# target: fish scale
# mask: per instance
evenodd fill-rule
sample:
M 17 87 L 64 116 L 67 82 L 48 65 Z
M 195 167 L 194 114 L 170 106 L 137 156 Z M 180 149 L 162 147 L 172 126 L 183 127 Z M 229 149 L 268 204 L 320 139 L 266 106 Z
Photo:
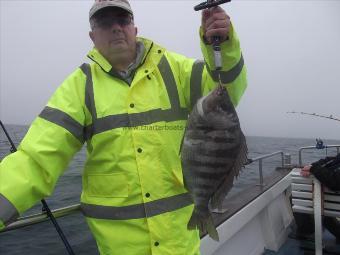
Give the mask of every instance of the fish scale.
M 233 184 L 234 177 L 238 175 L 241 168 L 247 161 L 247 148 L 245 138 L 242 132 L 237 114 L 226 89 L 219 85 L 214 91 L 198 100 L 189 117 L 180 152 L 185 186 L 192 198 L 194 203 L 194 209 L 191 217 L 188 223 L 188 229 L 199 229 L 201 233 L 206 232 L 215 240 L 219 240 L 218 234 L 214 225 L 209 207 L 215 208 L 221 205 L 225 197 L 231 188 Z

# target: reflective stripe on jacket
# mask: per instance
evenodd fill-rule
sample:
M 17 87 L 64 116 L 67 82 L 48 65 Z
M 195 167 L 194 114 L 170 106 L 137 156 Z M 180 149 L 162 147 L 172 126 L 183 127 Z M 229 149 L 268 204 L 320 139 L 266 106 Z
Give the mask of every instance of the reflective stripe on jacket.
M 129 85 L 114 75 L 110 65 L 95 48 L 88 55 L 95 62 L 90 65 L 83 65 L 68 77 L 51 98 L 45 108 L 33 123 L 15 154 L 8 155 L 0 164 L 0 225 L 9 223 L 21 213 L 31 207 L 43 197 L 50 195 L 58 178 L 62 173 L 73 156 L 86 141 L 87 147 L 87 158 L 83 175 L 83 191 L 81 197 L 82 210 L 95 237 L 101 254 L 130 254 L 189 255 L 199 254 L 199 237 L 197 231 L 187 231 L 186 226 L 193 208 L 187 192 L 184 187 L 179 152 L 180 145 L 189 111 L 198 98 L 207 93 L 215 87 L 211 46 L 201 45 L 206 62 L 196 61 L 168 51 L 148 40 L 140 38 L 146 49 L 144 59 L 134 75 L 133 81 Z M 246 73 L 237 37 L 233 32 L 228 42 L 222 43 L 223 61 L 222 80 L 227 84 L 233 103 L 237 104 L 246 87 Z

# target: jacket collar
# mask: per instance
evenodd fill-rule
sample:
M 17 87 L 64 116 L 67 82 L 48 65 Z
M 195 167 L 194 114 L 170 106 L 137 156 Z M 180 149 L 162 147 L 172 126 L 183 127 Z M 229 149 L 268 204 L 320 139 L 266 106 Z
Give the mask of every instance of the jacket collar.
M 105 72 L 110 73 L 112 70 L 112 66 L 98 50 L 98 49 L 94 47 L 88 54 L 87 57 L 89 58 L 101 67 Z M 141 63 L 144 63 L 147 57 L 153 46 L 153 42 L 152 41 L 145 38 L 138 37 L 137 40 L 139 42 L 143 43 L 145 50 L 142 59 Z

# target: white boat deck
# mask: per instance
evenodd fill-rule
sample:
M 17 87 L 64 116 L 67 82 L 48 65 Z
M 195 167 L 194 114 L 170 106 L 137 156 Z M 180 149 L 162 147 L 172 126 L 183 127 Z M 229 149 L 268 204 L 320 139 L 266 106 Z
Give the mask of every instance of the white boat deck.
M 264 183 L 268 184 L 262 187 L 258 186 L 254 186 L 239 193 L 225 200 L 225 204 L 230 210 L 223 214 L 214 214 L 214 218 L 220 238 L 220 242 L 216 242 L 208 236 L 202 237 L 201 253 L 207 255 L 221 255 L 228 251 L 228 254 L 241 255 L 259 255 L 263 253 L 266 248 L 277 251 L 286 240 L 289 232 L 289 227 L 292 221 L 292 216 L 286 190 L 289 189 L 291 183 L 290 179 L 289 170 L 283 169 L 284 170 L 275 171 L 274 174 L 266 178 Z

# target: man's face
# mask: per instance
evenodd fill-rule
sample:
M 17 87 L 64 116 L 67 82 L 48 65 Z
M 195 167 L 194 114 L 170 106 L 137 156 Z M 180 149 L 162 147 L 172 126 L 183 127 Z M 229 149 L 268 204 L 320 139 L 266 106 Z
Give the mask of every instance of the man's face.
M 91 23 L 92 27 L 92 31 L 90 31 L 90 36 L 96 48 L 106 57 L 112 57 L 116 55 L 121 55 L 134 53 L 136 49 L 136 41 L 137 29 L 134 25 L 133 18 L 130 14 L 122 9 L 118 8 L 106 8 L 96 14 Z

